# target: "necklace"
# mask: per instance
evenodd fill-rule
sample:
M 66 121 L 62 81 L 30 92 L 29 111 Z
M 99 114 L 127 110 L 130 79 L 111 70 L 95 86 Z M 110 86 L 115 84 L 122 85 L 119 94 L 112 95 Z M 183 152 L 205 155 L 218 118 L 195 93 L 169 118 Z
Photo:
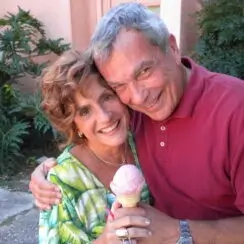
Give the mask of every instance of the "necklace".
M 92 154 L 98 159 L 103 162 L 103 163 L 108 165 L 118 167 L 116 166 L 121 166 L 127 163 L 126 160 L 126 156 L 127 152 L 126 147 L 126 142 L 124 145 L 124 154 L 122 156 L 122 162 L 118 164 L 112 163 L 103 159 L 99 156 L 87 145 L 87 147 Z

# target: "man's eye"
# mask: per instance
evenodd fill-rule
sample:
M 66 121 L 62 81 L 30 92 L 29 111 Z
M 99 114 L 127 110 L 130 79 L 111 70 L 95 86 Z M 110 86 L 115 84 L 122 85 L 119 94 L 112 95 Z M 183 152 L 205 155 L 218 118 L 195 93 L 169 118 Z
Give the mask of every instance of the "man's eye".
M 123 84 L 120 84 L 115 86 L 112 88 L 116 91 L 119 91 L 120 90 L 124 87 Z
M 139 78 L 144 76 L 148 74 L 150 72 L 151 68 L 152 67 L 146 67 L 142 69 L 138 74 L 138 76 Z

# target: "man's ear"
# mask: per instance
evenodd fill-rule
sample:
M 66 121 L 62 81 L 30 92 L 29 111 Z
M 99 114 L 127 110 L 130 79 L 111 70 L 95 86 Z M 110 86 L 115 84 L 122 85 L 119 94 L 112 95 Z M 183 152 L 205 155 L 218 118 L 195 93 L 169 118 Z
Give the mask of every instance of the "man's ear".
M 175 60 L 178 65 L 182 64 L 181 63 L 181 56 L 179 48 L 177 44 L 175 36 L 172 34 L 170 34 L 169 39 L 169 47 Z

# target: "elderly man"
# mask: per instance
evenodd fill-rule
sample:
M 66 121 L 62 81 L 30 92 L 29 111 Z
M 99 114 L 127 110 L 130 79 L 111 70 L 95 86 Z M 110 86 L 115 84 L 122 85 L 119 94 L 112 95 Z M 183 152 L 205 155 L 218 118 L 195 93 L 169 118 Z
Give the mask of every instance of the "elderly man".
M 171 35 L 162 20 L 141 4 L 135 3 L 125 3 L 113 8 L 102 18 L 97 27 L 91 41 L 91 47 L 96 65 L 103 76 L 118 95 L 123 103 L 127 104 L 132 110 L 131 129 L 133 131 L 140 163 L 147 182 L 154 198 L 154 208 L 143 205 L 137 208 L 126 209 L 118 209 L 115 214 L 116 219 L 125 215 L 132 216 L 144 215 L 151 219 L 152 236 L 146 239 L 140 240 L 139 243 L 204 243 L 239 244 L 244 243 L 244 94 L 244 82 L 236 78 L 222 74 L 214 73 L 198 65 L 189 58 L 182 58 L 173 35 Z M 32 174 L 31 189 L 41 207 L 55 202 L 58 194 L 54 193 L 54 187 L 48 184 L 44 179 L 46 162 Z M 131 226 L 135 224 L 132 217 Z

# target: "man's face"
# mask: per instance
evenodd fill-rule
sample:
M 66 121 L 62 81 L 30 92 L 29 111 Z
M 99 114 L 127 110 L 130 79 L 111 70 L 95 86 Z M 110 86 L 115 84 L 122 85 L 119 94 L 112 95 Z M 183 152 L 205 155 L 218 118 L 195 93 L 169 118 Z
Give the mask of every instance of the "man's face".
M 183 93 L 184 85 L 182 81 L 182 69 L 179 52 L 174 37 L 170 35 L 169 42 L 169 47 L 167 53 L 165 54 L 157 47 L 152 45 L 141 33 L 131 30 L 130 31 L 122 30 L 119 34 L 114 45 L 111 55 L 107 60 L 101 60 L 95 57 L 96 64 L 100 72 L 111 87 L 116 91 L 122 102 L 130 107 L 147 115 L 154 120 L 164 120 L 170 116 L 178 104 Z

